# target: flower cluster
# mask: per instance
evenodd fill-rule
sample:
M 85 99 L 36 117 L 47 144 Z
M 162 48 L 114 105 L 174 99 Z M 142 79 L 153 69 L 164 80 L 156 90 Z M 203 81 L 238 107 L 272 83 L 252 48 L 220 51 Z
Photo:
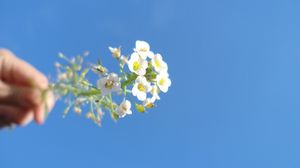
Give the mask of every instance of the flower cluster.
M 118 73 L 114 72 L 109 72 L 108 68 L 104 67 L 99 59 L 98 64 L 93 64 L 83 69 L 84 58 L 89 54 L 87 53 L 71 59 L 62 54 L 58 56 L 67 61 L 67 65 L 63 65 L 59 63 L 55 64 L 58 74 L 57 81 L 51 85 L 51 87 L 59 97 L 65 98 L 65 101 L 68 105 L 63 113 L 65 117 L 71 109 L 78 114 L 82 114 L 83 109 L 85 105 L 89 105 L 89 111 L 85 114 L 87 118 L 95 122 L 96 124 L 101 125 L 101 121 L 105 111 L 109 112 L 112 118 L 116 120 L 132 114 L 132 98 L 128 95 L 132 95 L 137 98 L 139 102 L 133 104 L 138 112 L 145 112 L 147 108 L 152 108 L 155 106 L 155 102 L 160 99 L 159 93 L 162 92 L 166 93 L 171 85 L 171 81 L 169 77 L 167 64 L 159 53 L 155 53 L 150 50 L 150 45 L 144 41 L 136 41 L 135 47 L 130 55 L 126 56 L 121 54 L 121 48 L 108 47 L 112 56 L 118 61 L 120 69 Z M 86 78 L 89 71 L 94 72 L 98 77 L 96 86 L 91 81 Z M 121 102 L 117 104 L 115 96 L 121 97 Z

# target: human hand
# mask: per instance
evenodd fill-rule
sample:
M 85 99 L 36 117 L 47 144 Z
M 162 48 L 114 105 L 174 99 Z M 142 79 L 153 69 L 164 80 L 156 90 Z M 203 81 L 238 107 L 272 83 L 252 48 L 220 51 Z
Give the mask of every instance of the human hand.
M 37 70 L 31 65 L 15 56 L 14 54 L 9 51 L 5 49 L 0 49 L 0 128 L 14 124 L 23 126 L 28 124 L 34 119 L 38 124 L 42 124 L 44 121 L 46 116 L 45 107 L 47 107 L 49 112 L 53 107 L 55 102 L 53 94 L 51 91 L 47 91 L 48 87 L 48 80 L 42 73 Z

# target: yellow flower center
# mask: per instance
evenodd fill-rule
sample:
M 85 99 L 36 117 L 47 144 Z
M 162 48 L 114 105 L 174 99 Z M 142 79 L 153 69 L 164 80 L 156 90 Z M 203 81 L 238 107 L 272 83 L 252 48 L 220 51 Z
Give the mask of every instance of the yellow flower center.
M 147 48 L 140 48 L 140 51 L 145 52 L 147 51 Z
M 136 71 L 140 68 L 140 65 L 138 61 L 135 61 L 133 64 L 133 70 Z
M 144 92 L 146 92 L 146 87 L 142 84 L 138 84 L 138 90 Z
M 166 81 L 165 82 L 165 78 L 164 80 L 163 78 L 159 80 L 159 85 L 164 85 Z
M 102 65 L 101 67 L 100 65 L 99 70 L 101 73 L 105 73 L 106 70 L 105 69 Z
M 161 66 L 161 64 L 159 60 L 157 59 L 156 58 L 155 63 L 156 67 L 160 68 Z
M 146 107 L 149 108 L 153 108 L 154 106 L 154 104 L 150 102 L 146 104 Z
M 109 89 L 112 89 L 113 85 L 113 81 L 109 80 L 105 83 L 105 87 Z

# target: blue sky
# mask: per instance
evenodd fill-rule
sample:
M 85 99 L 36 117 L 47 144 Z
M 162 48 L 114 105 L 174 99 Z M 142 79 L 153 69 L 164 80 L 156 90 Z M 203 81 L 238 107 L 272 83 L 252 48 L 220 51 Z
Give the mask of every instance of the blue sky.
M 74 167 L 121 167 L 158 168 L 163 167 L 248 168 L 259 167 L 291 168 L 300 166 L 300 121 L 300 2 L 295 0 L 258 0 L 246 1 L 230 0 L 226 1 L 216 0 L 203 1 L 199 0 L 153 0 L 149 1 L 137 0 L 119 1 L 115 0 L 33 1 L 0 0 L 0 46 L 10 49 L 23 59 L 31 63 L 44 73 L 51 76 L 55 75 L 53 64 L 57 59 L 57 53 L 61 51 L 70 56 L 82 53 L 87 50 L 91 52 L 90 61 L 95 61 L 100 57 L 108 67 L 115 67 L 115 62 L 109 57 L 108 46 L 121 46 L 129 53 L 138 39 L 148 41 L 154 51 L 160 52 L 169 65 L 169 71 L 173 82 L 170 91 L 164 95 L 156 108 L 143 115 L 137 113 L 117 123 L 112 122 L 107 114 L 104 120 L 104 126 L 99 128 L 84 118 L 72 114 L 62 120 L 63 102 L 58 102 L 46 124 L 42 126 L 32 124 L 25 128 L 0 132 L 0 168 L 29 167 L 33 168 Z

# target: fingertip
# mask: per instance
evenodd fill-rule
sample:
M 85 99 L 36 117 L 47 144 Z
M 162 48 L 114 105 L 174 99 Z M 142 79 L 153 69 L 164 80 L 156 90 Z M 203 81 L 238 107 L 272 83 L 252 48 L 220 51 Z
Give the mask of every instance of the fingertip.
M 55 100 L 54 93 L 51 91 L 49 91 L 47 95 L 47 100 L 46 101 L 48 109 L 48 113 L 49 111 L 50 113 L 53 108 L 55 104 Z
M 55 102 L 55 100 L 53 92 L 50 91 L 46 93 L 46 98 L 45 102 L 41 103 L 37 108 L 36 113 L 36 117 L 35 115 L 36 119 L 35 119 L 37 123 L 37 124 L 41 125 L 44 124 L 45 121 L 47 117 L 47 114 L 50 113 L 54 106 Z M 48 111 L 45 111 L 46 110 Z
M 34 113 L 34 118 L 37 124 L 42 125 L 44 122 L 44 111 L 42 107 L 40 106 L 38 107 L 37 107 Z

